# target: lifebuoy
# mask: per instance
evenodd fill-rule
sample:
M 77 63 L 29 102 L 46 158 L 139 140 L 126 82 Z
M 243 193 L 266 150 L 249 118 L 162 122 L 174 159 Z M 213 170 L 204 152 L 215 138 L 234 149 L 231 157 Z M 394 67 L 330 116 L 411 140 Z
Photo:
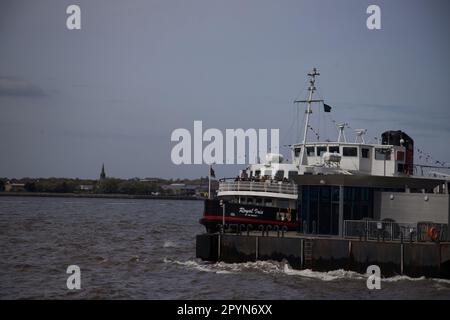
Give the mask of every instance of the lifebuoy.
M 439 232 L 437 228 L 436 227 L 432 227 L 430 228 L 429 228 L 427 233 L 429 237 L 430 237 L 432 241 L 435 241 L 439 239 Z

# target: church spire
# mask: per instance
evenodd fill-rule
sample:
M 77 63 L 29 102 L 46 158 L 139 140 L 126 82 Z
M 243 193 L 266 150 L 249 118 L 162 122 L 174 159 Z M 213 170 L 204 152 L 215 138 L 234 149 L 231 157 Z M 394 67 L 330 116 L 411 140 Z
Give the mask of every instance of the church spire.
M 102 180 L 106 178 L 105 170 L 104 165 L 105 164 L 102 164 L 102 168 L 100 176 L 100 180 Z

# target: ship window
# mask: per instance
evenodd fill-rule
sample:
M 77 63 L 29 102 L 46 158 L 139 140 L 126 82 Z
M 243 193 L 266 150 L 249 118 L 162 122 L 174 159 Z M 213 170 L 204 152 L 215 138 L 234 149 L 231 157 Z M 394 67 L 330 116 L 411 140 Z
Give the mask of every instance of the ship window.
M 370 158 L 370 150 L 366 148 L 362 148 L 362 158 Z
M 275 175 L 275 178 L 278 180 L 282 180 L 284 177 L 284 170 L 278 170 Z
M 256 198 L 255 201 L 256 204 L 260 204 L 262 201 L 262 199 L 260 198 Z
M 289 171 L 288 174 L 288 179 L 291 180 L 292 180 L 297 176 L 298 172 L 296 171 Z
M 300 156 L 301 148 L 296 148 L 295 147 L 294 152 L 295 157 L 299 157 Z
M 272 171 L 270 170 L 265 170 L 264 173 L 265 176 L 271 176 L 272 175 Z
M 315 147 L 308 147 L 306 148 L 307 154 L 307 156 L 315 156 Z
M 378 148 L 376 148 L 375 151 L 375 159 L 378 160 L 391 160 L 391 154 L 390 149 Z
M 265 205 L 268 206 L 272 206 L 272 200 L 270 199 L 265 199 L 264 202 Z
M 255 172 L 255 176 L 258 177 L 261 175 L 261 171 L 260 170 L 256 170 Z
M 330 146 L 329 148 L 329 152 L 332 153 L 339 153 L 339 146 Z
M 278 201 L 278 207 L 283 208 L 289 208 L 289 202 L 288 200 L 280 199 Z
M 358 156 L 357 155 L 357 148 L 355 147 L 343 147 L 343 156 L 354 157 Z
M 249 204 L 253 203 L 253 199 L 251 198 L 247 198 L 247 203 Z
M 317 152 L 318 156 L 322 156 L 327 150 L 327 147 L 321 146 L 322 147 L 317 147 Z

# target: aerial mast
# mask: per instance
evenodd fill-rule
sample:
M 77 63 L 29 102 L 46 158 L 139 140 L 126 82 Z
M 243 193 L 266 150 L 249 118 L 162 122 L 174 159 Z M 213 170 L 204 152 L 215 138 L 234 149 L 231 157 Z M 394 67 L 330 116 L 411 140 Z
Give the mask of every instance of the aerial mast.
M 307 74 L 310 78 L 310 85 L 308 89 L 309 91 L 309 95 L 308 100 L 297 100 L 293 102 L 296 103 L 307 103 L 305 124 L 304 128 L 303 143 L 302 151 L 300 157 L 300 165 L 302 165 L 303 164 L 304 156 L 306 152 L 306 147 L 305 147 L 307 140 L 307 136 L 309 125 L 309 118 L 312 111 L 311 107 L 311 103 L 316 102 L 323 102 L 323 100 L 313 100 L 313 94 L 316 90 L 315 84 L 316 78 L 316 76 L 319 76 L 320 74 L 316 68 L 313 68 L 313 70 Z

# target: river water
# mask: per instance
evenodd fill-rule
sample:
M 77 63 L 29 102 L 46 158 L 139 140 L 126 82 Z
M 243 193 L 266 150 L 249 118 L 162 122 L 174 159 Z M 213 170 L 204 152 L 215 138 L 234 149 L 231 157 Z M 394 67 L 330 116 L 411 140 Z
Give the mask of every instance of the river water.
M 299 271 L 282 262 L 261 262 L 234 264 L 201 262 L 195 258 L 195 235 L 204 231 L 199 222 L 203 205 L 200 201 L 94 199 L 12 197 L 0 197 L 0 299 L 381 299 L 450 299 L 450 280 L 414 278 L 399 276 L 383 279 L 381 290 L 371 291 L 367 289 L 365 275 L 339 270 L 324 273 L 307 270 Z M 68 265 L 78 265 L 81 271 L 81 290 L 68 290 L 66 283 L 69 276 L 66 272 Z

